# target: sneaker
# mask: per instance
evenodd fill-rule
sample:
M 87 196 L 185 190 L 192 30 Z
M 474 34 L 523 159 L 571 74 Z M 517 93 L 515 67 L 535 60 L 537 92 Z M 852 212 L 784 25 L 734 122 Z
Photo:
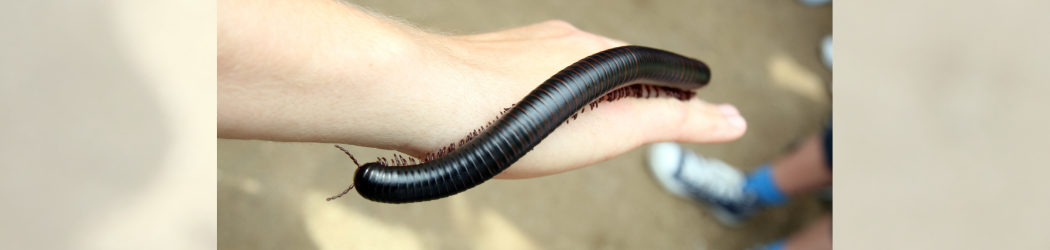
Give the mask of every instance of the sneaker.
M 739 225 L 757 210 L 757 198 L 753 193 L 745 192 L 746 177 L 741 171 L 718 159 L 706 158 L 695 153 L 674 143 L 658 143 L 651 146 L 648 153 L 648 164 L 657 181 L 669 192 L 679 197 L 699 203 L 708 207 L 712 210 L 712 214 L 722 223 L 731 226 Z

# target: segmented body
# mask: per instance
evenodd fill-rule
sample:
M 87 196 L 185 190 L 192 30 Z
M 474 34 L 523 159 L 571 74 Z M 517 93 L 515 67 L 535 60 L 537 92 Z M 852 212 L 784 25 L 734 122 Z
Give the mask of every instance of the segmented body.
M 633 95 L 637 97 L 659 91 L 685 101 L 695 95 L 691 91 L 706 85 L 710 78 L 710 71 L 704 63 L 666 51 L 638 46 L 626 46 L 606 50 L 585 58 L 571 65 L 550 78 L 483 130 L 472 134 L 470 139 L 435 158 L 428 157 L 420 164 L 410 164 L 402 159 L 396 164 L 378 162 L 368 163 L 358 168 L 354 178 L 354 185 L 361 196 L 372 201 L 390 203 L 402 203 L 426 201 L 447 197 L 459 193 L 483 183 L 505 170 L 529 152 L 556 128 L 589 106 L 593 108 L 599 101 L 609 101 Z

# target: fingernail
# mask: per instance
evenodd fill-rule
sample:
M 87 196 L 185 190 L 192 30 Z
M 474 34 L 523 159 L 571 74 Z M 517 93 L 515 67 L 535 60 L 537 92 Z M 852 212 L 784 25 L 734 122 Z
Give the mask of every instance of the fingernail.
M 725 116 L 738 116 L 740 115 L 738 109 L 734 106 L 730 104 L 721 104 L 717 106 Z
M 732 125 L 736 127 L 744 127 L 746 126 L 746 122 L 744 118 L 740 116 L 734 116 L 730 117 L 727 117 L 727 121 Z
M 734 107 L 733 105 L 729 104 L 722 104 L 718 105 L 719 109 L 720 109 L 727 120 L 727 122 L 736 127 L 746 127 L 746 120 L 740 115 L 739 110 Z

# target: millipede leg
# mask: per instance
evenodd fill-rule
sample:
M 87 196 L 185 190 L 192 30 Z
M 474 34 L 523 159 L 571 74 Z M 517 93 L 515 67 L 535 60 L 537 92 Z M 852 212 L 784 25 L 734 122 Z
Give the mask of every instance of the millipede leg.
M 345 149 L 338 145 L 335 145 L 335 147 L 340 149 L 341 150 L 351 158 L 355 164 L 359 167 L 361 167 L 361 166 L 351 154 Z
M 351 184 L 349 187 L 340 194 L 326 199 L 326 201 L 330 201 L 341 197 L 346 194 L 352 189 L 353 189 L 354 185 L 355 184 Z

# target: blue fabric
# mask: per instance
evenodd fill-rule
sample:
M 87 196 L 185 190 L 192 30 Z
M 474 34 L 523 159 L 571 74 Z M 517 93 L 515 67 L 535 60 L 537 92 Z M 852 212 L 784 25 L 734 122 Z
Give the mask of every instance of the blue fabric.
M 830 125 L 825 128 L 824 135 L 824 148 L 825 156 L 829 170 L 832 170 L 832 128 Z
M 785 249 L 785 242 L 782 240 L 775 242 L 767 245 L 763 248 L 761 249 L 766 250 L 781 250 Z
M 774 181 L 772 173 L 772 169 L 770 163 L 766 163 L 747 177 L 745 189 L 746 192 L 753 192 L 756 196 L 757 200 L 759 204 L 773 206 L 785 204 L 788 200 L 787 197 L 777 186 Z

